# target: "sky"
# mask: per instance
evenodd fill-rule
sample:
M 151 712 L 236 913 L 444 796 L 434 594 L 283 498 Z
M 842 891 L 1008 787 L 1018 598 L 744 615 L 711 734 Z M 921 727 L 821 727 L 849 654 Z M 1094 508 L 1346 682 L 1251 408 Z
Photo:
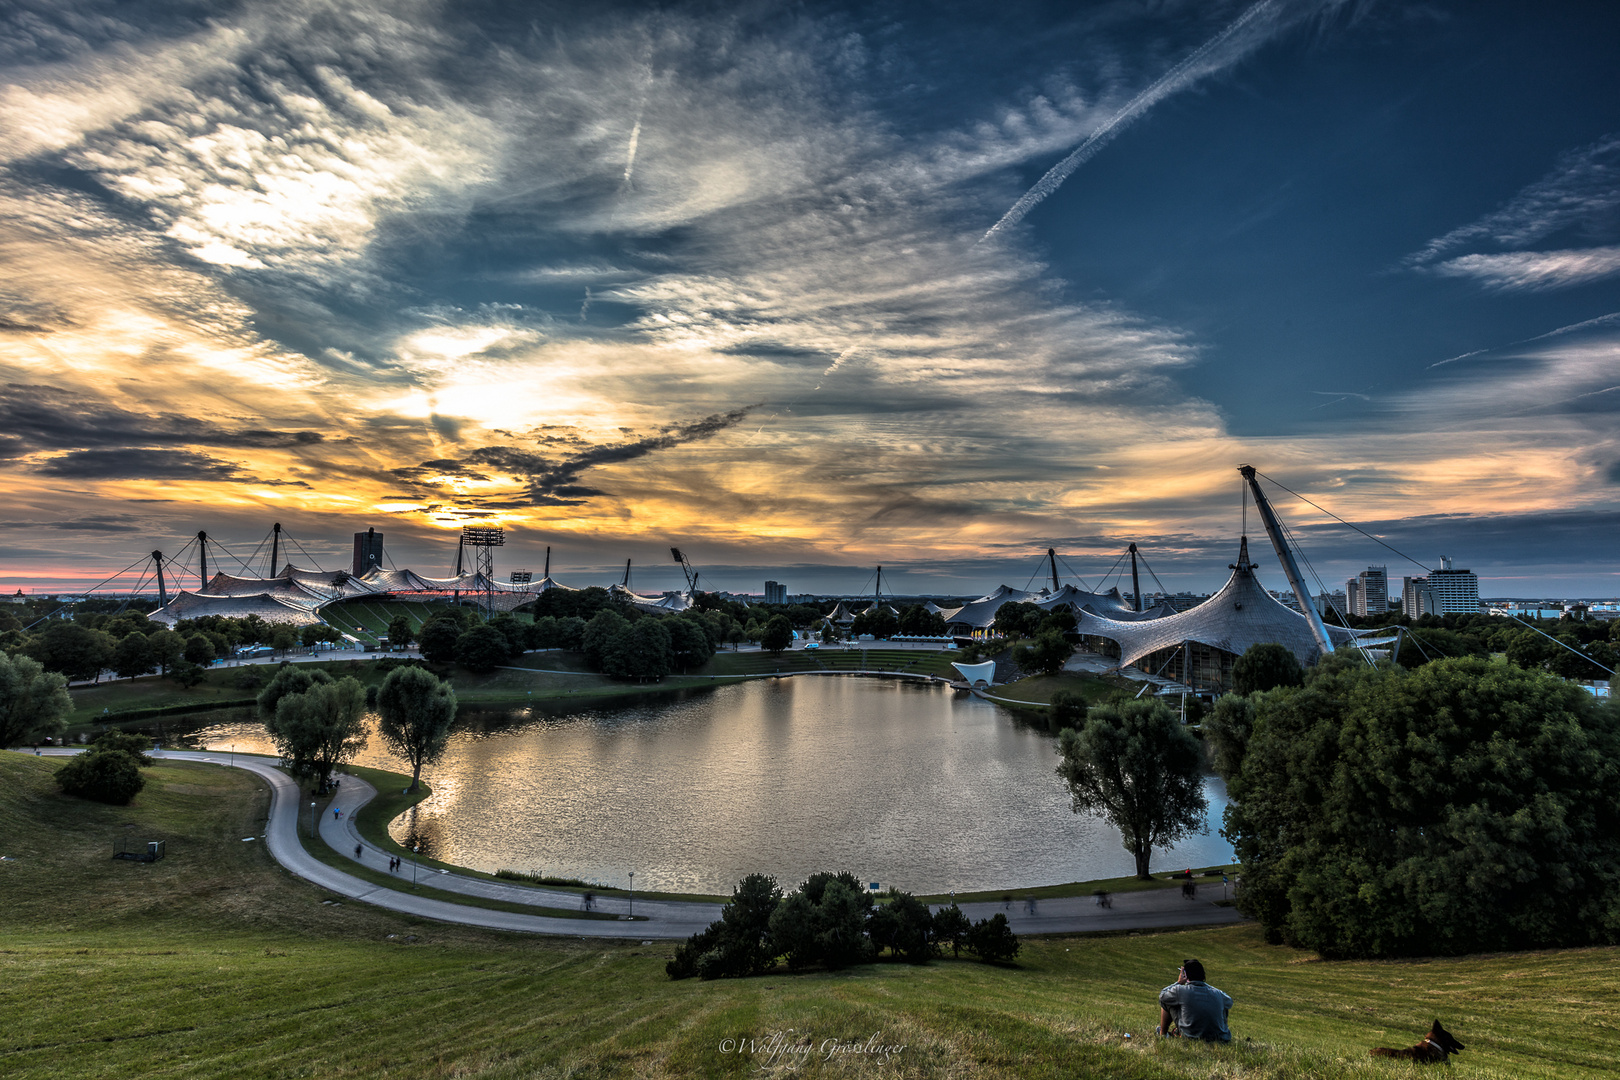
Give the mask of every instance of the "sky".
M 1399 579 L 1450 556 L 1497 596 L 1620 594 L 1620 7 L 1580 2 L 1329 0 L 786 4 L 13 0 L 0 20 L 0 591 L 84 587 L 205 530 L 237 571 L 277 522 L 325 569 L 346 566 L 353 532 L 376 527 L 395 566 L 448 574 L 463 524 L 508 529 L 497 570 L 525 567 L 577 586 L 620 580 L 627 558 L 641 592 L 680 584 L 668 547 L 681 547 L 712 588 L 758 593 L 768 577 L 801 592 L 869 590 L 880 564 L 886 592 L 975 594 L 1029 583 L 1049 546 L 1092 588 L 1134 541 L 1168 590 L 1218 587 L 1246 522 L 1237 465 L 1254 464 L 1314 570 L 1331 586 L 1371 564 Z

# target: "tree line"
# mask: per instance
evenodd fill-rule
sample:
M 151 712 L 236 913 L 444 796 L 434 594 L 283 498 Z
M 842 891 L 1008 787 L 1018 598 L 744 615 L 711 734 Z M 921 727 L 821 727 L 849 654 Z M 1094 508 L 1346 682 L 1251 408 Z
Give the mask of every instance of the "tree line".
M 753 873 L 739 882 L 718 920 L 683 943 L 665 967 L 670 979 L 758 976 L 782 963 L 793 972 L 813 967 L 835 970 L 871 961 L 886 953 L 892 959 L 917 964 L 926 963 L 948 946 L 956 956 L 964 947 L 987 962 L 1010 963 L 1022 947 L 1002 913 L 973 924 L 955 903 L 936 912 L 909 893 L 891 888 L 878 903 L 852 873 L 816 873 L 787 895 L 772 877 Z

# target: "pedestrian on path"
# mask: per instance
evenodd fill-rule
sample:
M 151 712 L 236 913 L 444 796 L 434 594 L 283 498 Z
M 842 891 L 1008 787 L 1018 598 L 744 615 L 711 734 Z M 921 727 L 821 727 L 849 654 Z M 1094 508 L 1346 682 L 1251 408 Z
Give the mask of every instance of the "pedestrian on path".
M 362 844 L 357 843 L 355 847 L 354 853 L 357 860 L 362 857 Z
M 333 806 L 334 821 L 338 820 L 341 816 L 341 812 L 340 808 Z

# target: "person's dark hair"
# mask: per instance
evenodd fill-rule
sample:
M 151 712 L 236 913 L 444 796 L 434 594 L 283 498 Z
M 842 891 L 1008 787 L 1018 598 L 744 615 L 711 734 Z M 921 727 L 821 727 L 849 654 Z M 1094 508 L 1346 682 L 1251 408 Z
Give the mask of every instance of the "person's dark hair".
M 1183 968 L 1189 981 L 1201 982 L 1206 981 L 1205 969 L 1198 959 L 1189 959 L 1184 961 Z

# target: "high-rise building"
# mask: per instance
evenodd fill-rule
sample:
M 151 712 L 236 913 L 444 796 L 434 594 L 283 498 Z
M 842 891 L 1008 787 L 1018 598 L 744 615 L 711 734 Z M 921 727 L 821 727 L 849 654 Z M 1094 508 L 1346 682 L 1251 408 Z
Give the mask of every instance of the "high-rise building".
M 764 602 L 768 604 L 786 604 L 787 588 L 785 584 L 772 581 L 765 581 L 765 589 Z
M 354 534 L 353 561 L 352 572 L 355 577 L 362 576 L 371 570 L 380 568 L 383 554 L 383 534 L 379 533 L 373 528 L 368 528 L 366 532 Z
M 1375 616 L 1387 614 L 1389 610 L 1387 575 L 1387 566 L 1370 566 L 1358 575 L 1359 591 L 1359 607 L 1356 614 Z
M 1347 579 L 1345 591 L 1346 603 L 1345 610 L 1346 614 L 1359 615 L 1366 615 L 1366 610 L 1362 595 L 1362 586 L 1359 578 Z
M 1428 575 L 1428 584 L 1434 595 L 1436 614 L 1478 614 L 1480 610 L 1478 578 L 1470 569 L 1453 569 L 1451 556 L 1441 556 L 1441 568 L 1433 571 Z
M 1439 614 L 1434 593 L 1427 577 L 1404 577 L 1401 606 L 1403 615 L 1412 618 L 1417 618 L 1426 614 Z

